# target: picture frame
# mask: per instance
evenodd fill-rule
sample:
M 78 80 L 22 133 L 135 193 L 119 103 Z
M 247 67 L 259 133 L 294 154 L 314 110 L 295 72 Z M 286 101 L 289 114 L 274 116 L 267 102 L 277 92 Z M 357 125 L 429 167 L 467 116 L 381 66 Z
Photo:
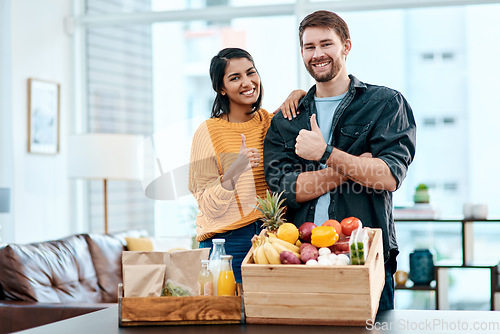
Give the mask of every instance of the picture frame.
M 28 78 L 28 152 L 42 154 L 55 154 L 59 153 L 59 145 L 60 138 L 59 134 L 60 122 L 60 83 L 32 78 Z

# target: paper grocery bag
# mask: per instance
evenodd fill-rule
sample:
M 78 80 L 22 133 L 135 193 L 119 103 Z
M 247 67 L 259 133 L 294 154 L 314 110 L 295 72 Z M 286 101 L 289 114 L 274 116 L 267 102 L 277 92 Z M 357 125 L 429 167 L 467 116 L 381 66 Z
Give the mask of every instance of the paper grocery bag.
M 122 254 L 123 276 L 124 297 L 160 297 L 165 280 L 166 266 L 168 260 L 168 253 L 164 252 L 150 252 L 124 251 Z
M 210 248 L 200 248 L 202 249 L 186 250 L 177 250 L 169 252 L 166 271 L 166 279 L 169 279 L 175 282 L 179 282 L 188 287 L 193 291 L 199 291 L 198 282 L 198 276 L 201 269 L 201 260 L 205 260 L 208 259 Z

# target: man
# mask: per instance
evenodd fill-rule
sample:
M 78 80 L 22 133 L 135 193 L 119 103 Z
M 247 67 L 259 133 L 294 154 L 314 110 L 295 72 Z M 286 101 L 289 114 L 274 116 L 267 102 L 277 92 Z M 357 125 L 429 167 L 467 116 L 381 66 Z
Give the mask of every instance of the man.
M 264 143 L 264 164 L 266 181 L 273 192 L 284 192 L 289 218 L 298 226 L 307 221 L 314 221 L 318 226 L 328 219 L 340 220 L 352 216 L 359 217 L 365 227 L 382 228 L 386 275 L 386 282 L 378 309 L 394 309 L 394 290 L 393 275 L 396 270 L 396 257 L 398 253 L 392 210 L 392 192 L 400 187 L 415 153 L 416 127 L 412 111 L 404 97 L 397 91 L 384 87 L 363 83 L 352 75 L 347 75 L 346 58 L 352 47 L 347 25 L 337 14 L 327 11 L 317 11 L 304 18 L 299 27 L 299 35 L 302 57 L 307 70 L 316 82 L 297 107 L 297 117 L 290 121 L 279 114 L 274 117 Z

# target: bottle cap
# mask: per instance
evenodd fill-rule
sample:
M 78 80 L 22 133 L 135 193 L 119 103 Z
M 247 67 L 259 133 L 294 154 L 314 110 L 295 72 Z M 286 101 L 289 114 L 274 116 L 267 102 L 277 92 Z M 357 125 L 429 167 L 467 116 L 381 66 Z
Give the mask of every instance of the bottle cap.
M 221 238 L 219 239 L 212 239 L 212 243 L 214 244 L 221 243 L 225 243 L 225 239 Z
M 201 260 L 201 263 L 204 264 L 209 264 L 210 261 L 208 260 Z

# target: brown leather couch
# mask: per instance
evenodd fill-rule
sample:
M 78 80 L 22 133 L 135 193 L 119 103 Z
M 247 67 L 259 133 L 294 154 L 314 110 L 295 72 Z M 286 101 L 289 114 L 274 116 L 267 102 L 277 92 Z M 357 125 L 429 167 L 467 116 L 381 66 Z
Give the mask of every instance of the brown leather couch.
M 148 232 L 141 230 L 135 230 L 111 235 L 95 234 L 85 234 L 73 235 L 62 239 L 29 244 L 11 244 L 0 246 L 0 333 L 9 333 L 42 325 L 102 309 L 113 305 L 117 302 L 118 284 L 122 282 L 121 256 L 126 247 L 125 236 L 145 236 Z

